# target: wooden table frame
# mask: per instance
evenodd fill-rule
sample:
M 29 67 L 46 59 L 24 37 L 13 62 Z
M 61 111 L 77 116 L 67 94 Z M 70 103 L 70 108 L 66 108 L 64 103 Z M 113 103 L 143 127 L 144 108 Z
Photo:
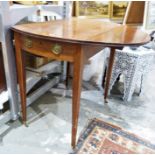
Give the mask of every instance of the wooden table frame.
M 58 60 L 67 61 L 73 63 L 74 67 L 73 74 L 73 92 L 72 103 L 73 101 L 72 108 L 72 147 L 74 148 L 76 144 L 76 138 L 78 121 L 80 105 L 81 86 L 82 80 L 83 66 L 86 60 L 97 53 L 104 48 L 104 46 L 100 46 L 98 45 L 91 47 L 91 45 L 85 45 L 72 43 L 68 43 L 67 47 L 70 52 L 71 53 L 59 54 L 53 54 L 51 51 L 41 55 L 42 49 L 43 48 L 39 49 L 40 48 L 34 49 L 43 41 L 45 47 L 46 45 L 46 38 L 44 41 L 44 39 L 40 41 L 40 38 L 30 37 L 29 36 L 18 34 L 20 33 L 15 32 L 14 34 L 15 44 L 16 53 L 17 71 L 20 90 L 22 110 L 22 119 L 24 124 L 26 124 L 26 81 L 24 57 L 24 51 L 37 55 L 38 55 Z M 110 61 L 109 63 L 111 67 L 110 69 L 109 67 L 109 71 L 107 74 L 107 79 L 105 91 L 105 100 L 106 100 L 108 93 L 107 95 L 110 80 L 109 80 L 111 75 L 113 60 L 114 58 L 115 48 L 112 48 Z M 31 48 L 30 45 L 26 45 L 26 41 L 30 41 L 30 38 L 31 38 L 31 40 L 38 41 L 38 42 L 35 46 L 35 48 Z M 52 41 L 48 41 L 47 46 L 48 47 L 50 42 L 52 44 L 63 44 L 63 46 L 67 46 L 64 42 L 58 41 L 60 42 Z M 87 47 L 90 46 L 89 48 Z
M 28 25 L 22 26 L 13 27 L 15 44 L 16 56 L 17 71 L 18 79 L 20 90 L 21 99 L 22 119 L 24 124 L 26 124 L 26 81 L 25 70 L 24 55 L 24 51 L 31 53 L 35 55 L 46 57 L 57 60 L 62 61 L 66 61 L 72 63 L 74 67 L 73 74 L 73 86 L 72 109 L 72 135 L 71 144 L 74 149 L 76 145 L 76 138 L 78 122 L 80 103 L 81 86 L 82 80 L 83 67 L 86 61 L 91 57 L 106 47 L 110 47 L 111 49 L 109 61 L 109 67 L 107 72 L 105 89 L 104 98 L 105 102 L 107 102 L 108 91 L 112 70 L 115 54 L 115 48 L 121 48 L 125 45 L 141 45 L 148 42 L 150 39 L 148 35 L 140 32 L 136 29 L 129 28 L 114 24 L 113 23 L 108 26 L 105 23 L 105 29 L 103 26 L 104 24 L 102 22 L 96 21 L 92 23 L 91 19 L 80 21 L 73 19 L 73 24 L 69 21 L 60 21 L 51 23 L 47 30 L 48 23 L 43 24 L 42 30 L 44 33 L 46 27 L 46 32 L 53 31 L 49 33 L 55 33 L 51 26 L 53 25 L 59 27 L 60 25 L 60 31 L 62 30 L 63 37 L 51 37 L 47 35 L 39 34 L 38 29 L 36 31 L 32 28 L 29 29 Z M 90 35 L 89 30 L 92 30 L 84 26 L 80 27 L 82 25 L 81 22 L 90 26 L 89 21 L 94 30 L 91 39 L 95 38 L 93 40 L 89 40 Z M 74 35 L 75 39 L 66 39 L 70 30 L 67 25 L 70 24 L 71 28 L 71 36 Z M 96 24 L 102 29 L 96 30 Z M 40 23 L 35 26 L 40 27 Z M 87 40 L 83 39 L 86 35 Z M 73 34 L 78 31 L 80 33 Z M 81 37 L 83 40 L 78 40 Z M 64 25 L 63 29 L 61 25 Z M 36 32 L 31 32 L 34 30 Z M 83 34 L 85 30 L 85 35 Z M 111 33 L 113 36 L 111 37 Z M 97 36 L 98 40 L 96 40 Z M 110 40 L 106 40 L 110 38 Z M 136 41 L 136 43 L 133 42 Z

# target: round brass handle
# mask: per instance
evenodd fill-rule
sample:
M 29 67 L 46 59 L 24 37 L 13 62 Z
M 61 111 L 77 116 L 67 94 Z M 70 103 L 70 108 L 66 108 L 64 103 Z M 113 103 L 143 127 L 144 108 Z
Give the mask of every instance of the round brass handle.
M 62 49 L 61 45 L 57 44 L 55 44 L 51 49 L 52 53 L 57 54 L 55 55 L 61 54 L 62 50 Z
M 25 46 L 28 48 L 32 48 L 33 44 L 32 40 L 28 38 L 27 37 L 24 41 Z

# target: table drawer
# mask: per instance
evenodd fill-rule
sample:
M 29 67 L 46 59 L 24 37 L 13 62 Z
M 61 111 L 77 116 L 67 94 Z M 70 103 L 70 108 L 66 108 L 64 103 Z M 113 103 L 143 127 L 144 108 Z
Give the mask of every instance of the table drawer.
M 76 51 L 77 46 L 69 43 L 65 43 L 65 45 L 63 42 L 47 40 L 38 38 L 31 37 L 27 36 L 23 36 L 21 39 L 22 43 L 22 48 L 23 50 L 34 54 L 37 55 L 50 58 L 56 59 L 60 60 L 59 59 L 63 60 L 73 61 L 74 55 Z

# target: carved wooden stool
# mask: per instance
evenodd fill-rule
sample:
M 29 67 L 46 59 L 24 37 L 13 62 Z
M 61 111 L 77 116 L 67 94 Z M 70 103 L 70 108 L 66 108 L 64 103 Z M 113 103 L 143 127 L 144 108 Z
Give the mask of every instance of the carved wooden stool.
M 139 95 L 141 92 L 143 87 L 144 81 L 153 61 L 153 56 L 154 58 L 155 52 L 151 49 L 147 49 L 143 47 L 138 48 L 136 49 L 132 49 L 128 47 L 126 47 L 122 50 L 116 50 L 115 58 L 113 67 L 112 72 L 111 81 L 110 79 L 109 93 L 120 74 L 123 74 L 124 76 L 124 93 L 123 100 L 126 101 L 130 101 L 132 97 L 133 93 L 135 89 L 136 84 L 140 81 L 140 88 Z

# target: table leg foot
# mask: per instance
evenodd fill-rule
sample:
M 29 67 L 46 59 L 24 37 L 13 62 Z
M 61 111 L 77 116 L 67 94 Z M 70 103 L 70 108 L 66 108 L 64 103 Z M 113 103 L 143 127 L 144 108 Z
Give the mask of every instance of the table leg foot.
M 108 100 L 106 99 L 104 99 L 104 103 L 108 103 Z
M 25 127 L 29 127 L 28 123 L 24 121 L 23 123 Z
M 72 149 L 75 149 L 76 144 L 76 140 L 73 140 L 72 138 L 72 144 L 71 142 Z

